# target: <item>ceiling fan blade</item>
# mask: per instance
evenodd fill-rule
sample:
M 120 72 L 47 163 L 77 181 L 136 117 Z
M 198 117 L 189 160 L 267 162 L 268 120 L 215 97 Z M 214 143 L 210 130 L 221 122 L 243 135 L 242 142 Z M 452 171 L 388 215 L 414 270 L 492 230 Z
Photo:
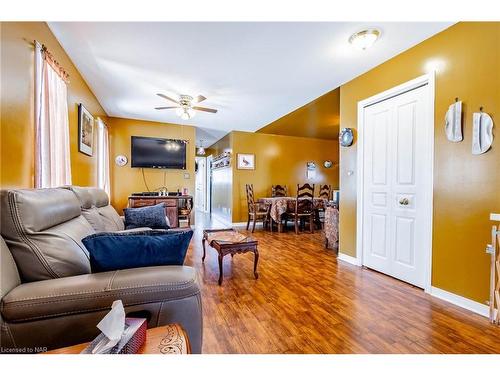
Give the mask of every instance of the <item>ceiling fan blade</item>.
M 198 95 L 195 99 L 195 102 L 198 103 L 199 103 L 207 99 L 207 98 L 202 95 Z
M 193 106 L 192 108 L 196 110 L 201 111 L 213 113 L 217 113 L 217 111 L 218 110 L 204 107 Z
M 179 108 L 178 106 L 168 106 L 164 107 L 155 107 L 156 110 L 170 109 Z
M 181 104 L 176 100 L 171 98 L 163 94 L 159 93 L 157 95 L 163 98 L 173 102 L 177 104 Z

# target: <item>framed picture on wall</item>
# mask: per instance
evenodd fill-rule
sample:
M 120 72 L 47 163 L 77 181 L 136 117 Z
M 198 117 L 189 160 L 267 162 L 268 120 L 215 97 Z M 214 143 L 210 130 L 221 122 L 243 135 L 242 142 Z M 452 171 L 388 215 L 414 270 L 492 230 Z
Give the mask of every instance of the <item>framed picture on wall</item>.
M 79 136 L 78 145 L 78 150 L 83 153 L 89 156 L 93 155 L 94 129 L 94 119 L 91 113 L 80 103 L 78 107 L 78 138 Z
M 255 155 L 253 154 L 237 154 L 237 169 L 241 169 L 254 170 L 255 168 Z

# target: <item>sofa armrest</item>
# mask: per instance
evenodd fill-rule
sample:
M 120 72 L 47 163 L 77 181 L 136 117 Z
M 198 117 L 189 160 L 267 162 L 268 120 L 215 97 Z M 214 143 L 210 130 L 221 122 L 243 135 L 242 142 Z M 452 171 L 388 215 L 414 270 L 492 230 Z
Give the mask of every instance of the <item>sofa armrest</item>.
M 114 300 L 121 299 L 126 310 L 133 311 L 135 306 L 144 306 L 159 305 L 157 315 L 148 322 L 149 327 L 177 322 L 184 326 L 189 335 L 194 352 L 201 351 L 202 323 L 200 292 L 194 268 L 184 266 L 157 266 L 82 275 L 22 284 L 12 290 L 2 299 L 1 312 L 3 319 L 8 323 L 19 323 L 102 311 L 106 314 Z

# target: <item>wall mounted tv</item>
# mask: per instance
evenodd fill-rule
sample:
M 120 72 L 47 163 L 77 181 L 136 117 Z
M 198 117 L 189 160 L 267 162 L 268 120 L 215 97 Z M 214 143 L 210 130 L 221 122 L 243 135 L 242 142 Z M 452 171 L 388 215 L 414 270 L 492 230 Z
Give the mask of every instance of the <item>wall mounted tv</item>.
M 138 168 L 182 169 L 186 169 L 186 148 L 187 142 L 184 140 L 168 139 L 132 136 L 131 139 L 131 166 Z

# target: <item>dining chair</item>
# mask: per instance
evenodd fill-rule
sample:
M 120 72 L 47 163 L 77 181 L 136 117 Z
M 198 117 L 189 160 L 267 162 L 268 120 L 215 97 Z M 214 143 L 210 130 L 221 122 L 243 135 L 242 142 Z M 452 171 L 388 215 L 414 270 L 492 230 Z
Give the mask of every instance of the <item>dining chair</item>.
M 314 194 L 315 185 L 307 183 L 301 186 L 297 183 L 297 193 L 295 201 L 295 206 L 293 211 L 288 213 L 285 222 L 285 228 L 287 223 L 286 221 L 290 219 L 294 222 L 295 232 L 297 235 L 299 232 L 299 224 L 304 224 L 306 219 L 310 220 L 309 221 L 309 225 L 310 231 L 312 234 L 314 231 Z
M 286 197 L 288 194 L 286 185 L 272 185 L 272 197 Z
M 319 194 L 319 198 L 330 200 L 331 196 L 331 185 L 330 185 L 324 184 L 326 185 L 320 185 Z
M 324 228 L 325 216 L 325 207 L 327 203 L 331 198 L 331 185 L 330 185 L 324 184 L 326 185 L 320 185 L 319 194 L 319 198 L 324 200 L 323 203 L 318 206 L 315 210 L 315 221 L 317 225 L 320 229 Z
M 255 229 L 256 223 L 258 221 L 263 221 L 263 227 L 266 228 L 268 223 L 269 215 L 269 211 L 270 207 L 262 204 L 262 203 L 255 202 L 253 184 L 246 184 L 246 190 L 248 210 L 248 219 L 246 229 L 249 230 L 250 222 L 253 221 L 252 232 L 253 233 Z

